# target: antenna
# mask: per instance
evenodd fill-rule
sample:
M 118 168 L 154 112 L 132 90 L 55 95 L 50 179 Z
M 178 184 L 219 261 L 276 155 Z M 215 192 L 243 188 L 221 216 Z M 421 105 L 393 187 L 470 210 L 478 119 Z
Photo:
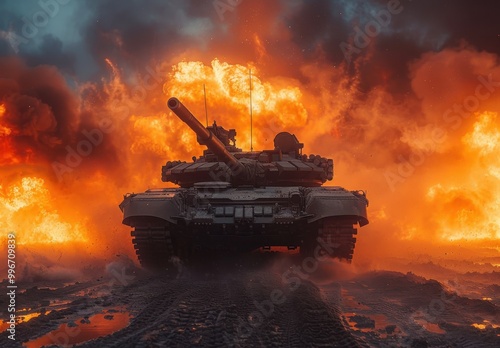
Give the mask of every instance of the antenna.
M 205 84 L 203 84 L 204 100 L 205 106 L 206 122 L 206 127 L 208 127 L 208 119 L 207 104 L 206 93 Z
M 249 76 L 250 94 L 249 92 L 250 100 L 250 151 L 253 151 L 253 129 L 252 110 L 252 76 L 251 69 L 249 69 Z

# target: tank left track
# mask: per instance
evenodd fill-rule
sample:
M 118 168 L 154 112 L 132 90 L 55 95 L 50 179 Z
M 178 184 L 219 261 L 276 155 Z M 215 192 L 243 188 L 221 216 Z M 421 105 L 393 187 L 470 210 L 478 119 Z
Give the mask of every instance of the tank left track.
M 319 239 L 328 245 L 330 251 L 329 253 L 331 258 L 338 258 L 346 261 L 350 263 L 352 261 L 356 240 L 357 229 L 352 226 L 356 223 L 340 219 L 332 218 L 326 218 L 320 222 L 316 233 L 311 233 L 302 245 L 300 250 L 303 257 L 313 257 L 315 248 L 319 245 Z
M 165 270 L 169 268 L 169 262 L 172 257 L 175 256 L 173 242 L 172 244 L 171 232 L 165 227 L 136 227 L 131 233 L 133 240 L 134 249 L 142 266 L 149 269 Z

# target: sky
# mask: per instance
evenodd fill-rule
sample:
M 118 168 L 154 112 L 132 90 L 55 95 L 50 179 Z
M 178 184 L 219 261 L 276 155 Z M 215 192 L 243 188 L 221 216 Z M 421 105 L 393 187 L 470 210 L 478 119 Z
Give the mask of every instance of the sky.
M 0 45 L 0 54 L 4 56 L 15 55 L 23 58 L 31 66 L 42 64 L 53 65 L 66 75 L 79 81 L 97 80 L 107 73 L 104 58 L 110 59 L 128 72 L 135 72 L 152 61 L 158 61 L 182 53 L 189 46 L 202 54 L 209 52 L 220 58 L 238 56 L 236 63 L 265 60 L 252 43 L 252 36 L 257 34 L 271 57 L 287 70 L 300 62 L 316 60 L 320 54 L 330 65 L 343 64 L 345 55 L 340 46 L 342 42 L 349 43 L 357 27 L 363 29 L 373 20 L 381 19 L 380 32 L 371 42 L 367 50 L 373 55 L 360 66 L 364 89 L 373 88 L 381 83 L 379 71 L 388 71 L 387 79 L 394 85 L 395 91 L 407 88 L 408 64 L 426 52 L 453 48 L 466 43 L 479 51 L 498 52 L 499 34 L 495 24 L 497 1 L 482 1 L 479 5 L 464 1 L 335 1 L 251 1 L 239 0 L 201 1 L 81 1 L 67 0 L 25 1 L 5 0 L 0 5 L 0 27 L 3 39 Z M 353 54 L 352 62 L 363 60 L 365 54 Z M 383 16 L 391 5 L 395 9 L 388 19 Z M 18 35 L 17 40 L 8 34 Z M 294 74 L 293 68 L 287 74 Z M 376 26 L 370 30 L 377 32 Z

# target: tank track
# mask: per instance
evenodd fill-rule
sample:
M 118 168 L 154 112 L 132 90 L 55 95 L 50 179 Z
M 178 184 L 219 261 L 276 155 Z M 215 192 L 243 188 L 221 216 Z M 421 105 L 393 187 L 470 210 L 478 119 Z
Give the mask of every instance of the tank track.
M 353 223 L 332 218 L 327 218 L 319 223 L 317 234 L 311 234 L 309 240 L 306 240 L 301 248 L 301 253 L 304 257 L 313 256 L 314 250 L 318 244 L 317 237 L 328 243 L 328 245 L 333 245 L 333 253 L 329 254 L 333 258 L 343 259 L 350 263 L 352 261 L 356 240 L 355 236 L 357 233 L 357 229 L 353 228 Z
M 346 259 L 349 263 L 352 261 L 356 240 L 355 236 L 357 233 L 357 229 L 353 228 L 353 224 L 348 224 L 345 222 L 341 223 L 337 220 L 332 218 L 330 219 L 326 218 L 323 222 L 321 227 L 318 231 L 318 237 L 321 238 L 329 243 L 334 245 L 334 251 L 332 257 L 335 258 Z
M 172 240 L 171 232 L 166 226 L 156 227 L 143 227 L 137 226 L 131 233 L 135 250 L 142 267 L 150 269 L 163 270 L 168 270 L 172 265 L 170 261 L 173 256 L 181 256 L 183 260 L 189 258 L 188 252 L 182 252 L 185 248 L 180 248 L 178 251 Z M 333 245 L 333 252 L 330 256 L 333 258 L 338 258 L 343 259 L 350 263 L 352 261 L 356 240 L 357 229 L 353 227 L 353 223 L 332 218 L 327 218 L 320 222 L 316 233 L 311 233 L 308 239 L 301 248 L 301 254 L 304 256 L 313 256 L 314 251 L 318 243 L 317 238 L 321 238 L 331 246 Z M 177 255 L 180 251 L 183 255 Z
M 165 227 L 136 227 L 131 233 L 135 250 L 142 267 L 150 269 L 164 270 L 169 268 L 169 261 L 175 254 L 170 231 Z

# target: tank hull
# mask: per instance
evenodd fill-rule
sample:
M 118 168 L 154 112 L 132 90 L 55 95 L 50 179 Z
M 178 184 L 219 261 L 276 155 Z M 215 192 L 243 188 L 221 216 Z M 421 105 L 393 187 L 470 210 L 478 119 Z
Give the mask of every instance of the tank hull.
M 135 228 L 132 235 L 137 254 L 142 265 L 149 268 L 165 268 L 173 256 L 187 261 L 201 251 L 214 252 L 227 251 L 246 252 L 261 248 L 269 248 L 277 246 L 299 249 L 304 256 L 314 256 L 319 247 L 331 257 L 345 259 L 351 261 L 355 243 L 356 225 L 362 226 L 368 223 L 366 209 L 368 203 L 362 191 L 348 191 L 340 187 L 274 187 L 270 186 L 257 188 L 249 187 L 231 187 L 226 183 L 199 183 L 196 187 L 186 188 L 150 190 L 143 193 L 126 195 L 120 207 L 124 215 L 123 223 Z

